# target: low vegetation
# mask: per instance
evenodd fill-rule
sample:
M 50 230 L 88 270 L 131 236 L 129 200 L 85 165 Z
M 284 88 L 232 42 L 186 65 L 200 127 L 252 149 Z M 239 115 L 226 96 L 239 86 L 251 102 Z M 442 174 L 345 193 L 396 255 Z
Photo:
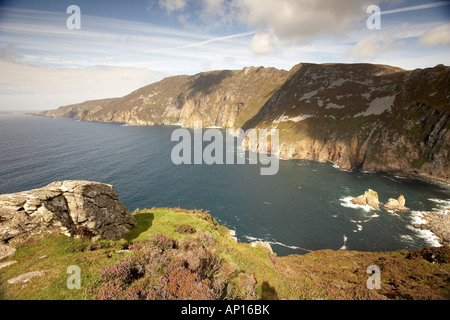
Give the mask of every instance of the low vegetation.
M 371 253 L 365 252 L 321 250 L 304 255 L 277 256 L 264 247 L 253 247 L 249 244 L 236 242 L 229 234 L 229 230 L 215 221 L 206 211 L 163 208 L 153 208 L 149 210 L 139 210 L 133 213 L 138 223 L 125 239 L 114 241 L 94 241 L 84 238 L 75 238 L 57 234 L 36 236 L 23 242 L 9 260 L 18 262 L 0 269 L 0 298 L 5 299 L 266 299 L 449 299 L 450 249 L 446 247 Z M 381 270 L 381 289 L 367 289 L 368 272 L 367 268 L 376 264 Z M 67 268 L 72 265 L 78 266 L 81 271 L 81 289 L 67 289 L 68 276 Z M 10 284 L 6 281 L 27 272 L 47 270 L 44 275 L 22 284 Z

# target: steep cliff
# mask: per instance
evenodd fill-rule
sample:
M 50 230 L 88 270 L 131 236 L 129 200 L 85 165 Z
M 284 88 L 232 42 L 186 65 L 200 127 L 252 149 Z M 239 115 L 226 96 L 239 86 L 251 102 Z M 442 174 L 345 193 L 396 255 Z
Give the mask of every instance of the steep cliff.
M 217 126 L 225 128 L 255 128 L 278 129 L 280 136 L 279 155 L 284 158 L 296 158 L 320 161 L 330 161 L 347 170 L 357 168 L 370 172 L 382 171 L 405 176 L 418 176 L 450 183 L 450 170 L 448 165 L 450 154 L 450 67 L 439 65 L 433 68 L 408 71 L 386 65 L 356 64 L 312 64 L 302 63 L 292 68 L 289 72 L 272 68 L 246 68 L 236 71 L 213 71 L 190 76 L 174 76 L 137 90 L 123 98 L 94 101 L 43 112 L 38 115 L 78 118 L 89 121 L 104 121 L 125 122 L 132 125 L 178 124 L 191 128 L 196 120 L 201 120 L 204 126 Z
M 298 158 L 332 162 L 344 169 L 360 168 L 364 171 L 373 172 L 381 171 L 406 176 L 417 176 L 450 182 L 449 154 L 450 150 L 450 82 L 450 68 L 440 65 L 430 69 L 407 71 L 387 66 L 367 65 L 345 65 L 341 64 L 323 65 L 301 64 L 292 70 L 288 79 L 279 91 L 275 93 L 257 114 L 245 124 L 244 128 L 257 128 L 278 129 L 280 134 L 280 145 L 279 156 L 286 158 Z
M 47 116 L 76 118 L 88 121 L 101 121 L 124 122 L 134 125 L 181 124 L 185 127 L 193 127 L 195 121 L 201 120 L 204 126 L 217 126 L 227 128 L 239 127 L 256 114 L 263 105 L 284 82 L 288 73 L 287 71 L 261 67 L 259 68 L 246 68 L 242 70 L 234 71 L 225 70 L 202 73 L 192 76 L 181 75 L 167 78 L 161 81 L 139 89 L 120 99 L 90 101 L 77 105 L 66 106 L 52 111 L 45 111 L 37 114 Z

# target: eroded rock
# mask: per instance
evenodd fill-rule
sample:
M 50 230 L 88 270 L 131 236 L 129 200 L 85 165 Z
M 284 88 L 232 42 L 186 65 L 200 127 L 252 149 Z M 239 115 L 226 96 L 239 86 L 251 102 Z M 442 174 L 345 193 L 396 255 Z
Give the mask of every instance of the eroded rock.
M 362 205 L 368 205 L 372 207 L 377 210 L 379 209 L 379 201 L 377 192 L 374 191 L 370 189 L 368 189 L 364 194 L 351 200 L 353 204 Z
M 30 280 L 34 278 L 43 276 L 43 275 L 49 271 L 46 270 L 42 271 L 35 271 L 26 273 L 18 276 L 12 279 L 7 280 L 8 284 L 13 284 L 26 283 L 30 281 Z
M 406 210 L 405 203 L 406 203 L 405 199 L 403 195 L 402 195 L 397 199 L 390 198 L 387 204 L 384 205 L 384 208 L 388 210 L 393 210 L 404 211 Z
M 67 180 L 54 182 L 42 188 L 11 194 L 0 195 L 0 241 L 5 242 L 13 241 L 19 237 L 42 232 L 62 231 L 69 235 L 89 235 L 96 239 L 117 239 L 122 237 L 136 224 L 136 220 L 132 217 L 127 208 L 119 201 L 117 192 L 112 185 L 89 181 L 79 180 Z

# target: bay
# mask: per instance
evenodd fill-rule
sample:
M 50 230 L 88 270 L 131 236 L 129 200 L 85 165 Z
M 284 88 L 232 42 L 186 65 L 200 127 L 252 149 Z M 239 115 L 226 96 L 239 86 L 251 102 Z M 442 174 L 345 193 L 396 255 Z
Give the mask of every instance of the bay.
M 133 127 L 118 123 L 84 122 L 73 119 L 46 118 L 14 113 L 1 113 L 0 118 L 0 194 L 17 192 L 40 187 L 57 180 L 91 180 L 112 184 L 119 193 L 120 200 L 132 211 L 138 208 L 165 207 L 179 207 L 189 209 L 206 209 L 220 223 L 236 231 L 239 241 L 248 242 L 258 239 L 268 241 L 278 255 L 301 254 L 321 249 L 371 251 L 389 251 L 401 249 L 413 249 L 437 245 L 437 241 L 430 232 L 411 227 L 417 221 L 418 213 L 424 211 L 438 211 L 450 206 L 450 187 L 445 184 L 413 179 L 405 179 L 379 173 L 348 172 L 340 170 L 330 163 L 320 163 L 303 160 L 280 160 L 278 174 L 271 176 L 260 176 L 260 165 L 245 164 L 241 165 L 174 165 L 171 160 L 171 150 L 178 143 L 171 141 L 171 135 L 176 126 Z M 381 203 L 404 194 L 409 211 L 402 213 L 391 213 L 384 209 L 374 210 L 351 205 L 350 199 L 364 193 L 369 188 L 378 191 Z

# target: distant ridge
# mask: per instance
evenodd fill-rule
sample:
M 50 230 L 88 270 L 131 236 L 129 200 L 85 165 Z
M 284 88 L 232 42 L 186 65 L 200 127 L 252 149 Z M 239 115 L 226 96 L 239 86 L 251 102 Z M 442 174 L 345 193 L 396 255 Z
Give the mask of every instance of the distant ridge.
M 185 127 L 193 127 L 194 121 L 201 120 L 205 127 L 214 126 L 225 128 L 257 128 L 278 129 L 280 134 L 280 156 L 284 158 L 296 158 L 320 161 L 330 161 L 347 170 L 357 168 L 369 172 L 387 172 L 401 176 L 420 177 L 450 183 L 450 132 L 450 67 L 441 65 L 428 69 L 405 70 L 387 65 L 330 63 L 322 64 L 300 63 L 288 71 L 272 68 L 250 67 L 239 70 L 226 70 L 206 72 L 191 76 L 184 75 L 171 77 L 139 89 L 121 98 L 97 100 L 61 107 L 55 110 L 39 112 L 41 116 L 77 118 L 86 121 L 101 121 L 124 122 L 130 125 L 159 125 L 180 124 Z

